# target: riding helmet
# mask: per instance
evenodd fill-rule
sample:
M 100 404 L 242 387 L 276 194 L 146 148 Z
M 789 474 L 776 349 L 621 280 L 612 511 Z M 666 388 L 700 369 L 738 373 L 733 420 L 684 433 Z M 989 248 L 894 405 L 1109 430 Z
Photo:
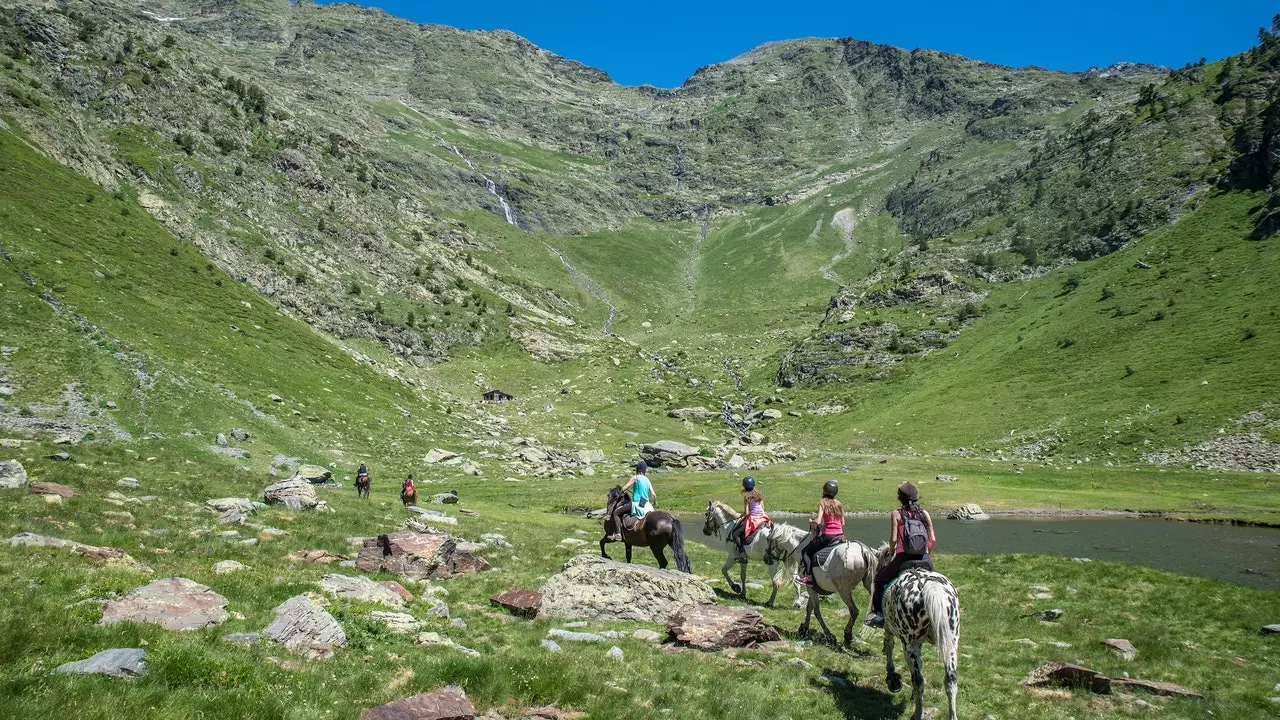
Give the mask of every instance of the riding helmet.
M 635 465 L 635 470 L 638 474 L 642 474 L 646 472 L 648 468 L 647 464 L 644 460 L 639 460 Z
M 750 491 L 755 488 L 756 482 L 754 478 L 750 476 L 745 476 L 742 481 L 743 491 Z
M 917 501 L 919 497 L 919 492 L 917 487 L 914 483 L 906 482 L 899 486 L 898 493 L 900 500 L 904 500 Z
M 826 482 L 823 486 L 823 497 L 830 498 L 835 498 L 838 492 L 838 484 L 836 480 L 833 479 Z

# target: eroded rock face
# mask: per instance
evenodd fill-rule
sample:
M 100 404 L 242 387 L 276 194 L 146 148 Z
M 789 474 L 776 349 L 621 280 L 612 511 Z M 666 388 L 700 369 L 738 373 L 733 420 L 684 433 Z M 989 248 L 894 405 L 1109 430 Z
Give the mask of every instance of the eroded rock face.
M 292 652 L 308 659 L 326 659 L 333 656 L 334 647 L 344 647 L 348 641 L 340 623 L 309 595 L 298 595 L 284 602 L 274 610 L 276 618 L 263 632 L 265 636 L 278 642 Z
M 475 710 L 462 688 L 457 686 L 447 686 L 439 690 L 391 702 L 365 711 L 360 720 L 475 720 Z
M 145 586 L 133 589 L 124 599 L 106 602 L 100 624 L 105 625 L 125 621 L 142 622 L 158 624 L 170 630 L 181 631 L 192 630 L 219 625 L 226 621 L 228 600 L 206 586 L 185 578 L 173 577 L 157 580 Z
M 318 503 L 317 495 L 313 486 L 308 480 L 298 474 L 292 477 L 267 486 L 263 492 L 263 499 L 268 505 L 281 503 L 292 510 L 315 508 Z
M 17 459 L 11 460 L 0 461 L 0 489 L 18 489 L 26 486 L 28 482 L 28 478 L 23 467 Z
M 759 612 L 751 609 L 705 605 L 686 608 L 674 617 L 667 627 L 678 644 L 691 646 L 704 650 L 711 650 L 751 645 L 756 643 L 780 640 L 778 629 L 766 624 Z
M 686 607 L 713 603 L 716 595 L 709 585 L 690 574 L 640 565 L 626 564 L 590 555 L 578 555 L 568 561 L 561 572 L 551 578 L 541 587 L 542 601 L 538 614 L 539 618 L 602 619 L 630 620 L 665 624 Z

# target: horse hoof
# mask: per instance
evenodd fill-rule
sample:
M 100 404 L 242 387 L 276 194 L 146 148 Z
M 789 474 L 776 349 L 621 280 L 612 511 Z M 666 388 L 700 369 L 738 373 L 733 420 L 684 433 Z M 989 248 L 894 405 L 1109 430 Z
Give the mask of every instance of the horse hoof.
M 890 692 L 896 693 L 900 691 L 902 687 L 902 681 L 900 676 L 896 674 L 886 677 L 886 684 Z

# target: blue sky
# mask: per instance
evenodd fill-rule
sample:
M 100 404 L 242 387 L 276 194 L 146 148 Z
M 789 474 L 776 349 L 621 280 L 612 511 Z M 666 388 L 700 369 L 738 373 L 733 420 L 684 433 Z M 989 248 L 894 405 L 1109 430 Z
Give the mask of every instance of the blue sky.
M 1175 67 L 1206 57 L 1211 61 L 1246 50 L 1256 42 L 1257 27 L 1269 25 L 1280 5 L 1249 0 L 1080 1 L 1045 4 L 1034 2 L 864 2 L 860 0 L 793 2 L 651 0 L 637 3 L 508 1 L 424 2 L 383 0 L 363 3 L 415 21 L 444 24 L 467 29 L 508 29 L 548 50 L 607 71 L 618 83 L 676 87 L 700 66 L 727 60 L 766 41 L 806 37 L 852 37 L 908 48 L 926 47 L 1011 66 L 1033 65 L 1071 71 L 1123 61 L 1147 62 Z

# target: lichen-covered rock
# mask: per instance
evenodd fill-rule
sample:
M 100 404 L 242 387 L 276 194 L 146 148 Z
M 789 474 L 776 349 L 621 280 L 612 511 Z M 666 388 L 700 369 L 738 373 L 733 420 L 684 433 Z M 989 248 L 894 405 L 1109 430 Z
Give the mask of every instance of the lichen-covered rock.
M 146 574 L 153 572 L 150 567 L 137 561 L 122 550 L 114 548 L 93 546 L 63 539 L 25 532 L 5 540 L 9 545 L 15 547 L 23 546 L 68 548 L 74 553 L 100 562 L 109 566 L 120 567 Z
M 302 478 L 310 483 L 319 484 L 326 482 L 332 479 L 332 472 L 324 467 L 316 465 L 304 464 L 297 468 L 295 475 Z
M 662 440 L 642 445 L 640 449 L 640 457 L 647 463 L 654 466 L 677 467 L 685 467 L 689 465 L 692 458 L 698 457 L 701 452 L 698 448 L 674 441 L 668 440 Z
M 331 574 L 323 577 L 318 583 L 323 590 L 332 597 L 340 600 L 381 604 L 389 607 L 400 608 L 404 606 L 404 600 L 401 595 L 383 585 L 364 576 L 349 576 L 338 574 Z
M 569 560 L 562 571 L 549 579 L 540 589 L 542 600 L 538 614 L 539 618 L 602 619 L 629 620 L 665 624 L 682 609 L 691 606 L 713 603 L 716 597 L 712 588 L 700 579 L 690 574 L 640 565 L 621 563 L 590 555 L 578 555 Z
M 292 477 L 267 486 L 263 492 L 264 502 L 268 504 L 281 504 L 293 510 L 315 508 L 318 503 L 316 492 L 311 483 L 301 476 L 296 475 Z
M 780 635 L 777 629 L 766 624 L 760 613 L 751 609 L 703 605 L 686 608 L 675 616 L 668 624 L 668 630 L 674 637 L 678 645 L 686 645 L 706 650 L 748 646 L 756 643 L 780 640 Z
M 291 598 L 274 609 L 276 619 L 262 632 L 265 636 L 280 643 L 289 650 L 308 659 L 325 659 L 332 657 L 335 647 L 344 647 L 348 641 L 340 623 L 309 595 L 299 595 Z
M 462 688 L 457 686 L 447 686 L 439 690 L 429 693 L 425 693 L 389 703 L 367 710 L 361 715 L 361 720 L 475 720 L 475 710 Z
M 21 463 L 17 459 L 11 460 L 0 461 L 0 489 L 18 489 L 27 485 L 28 481 L 27 475 Z
M 490 569 L 489 563 L 483 559 L 458 549 L 458 540 L 444 533 L 414 532 L 396 532 L 365 540 L 357 560 L 357 567 L 367 572 L 384 571 L 394 573 L 410 579 L 447 578 L 455 574 L 469 574 Z
M 209 588 L 186 578 L 172 577 L 157 580 L 145 586 L 133 589 L 125 598 L 107 602 L 103 610 L 103 616 L 99 624 L 105 625 L 126 621 L 151 623 L 160 625 L 170 630 L 181 631 L 192 630 L 219 625 L 226 621 L 228 600 Z
M 989 516 L 984 512 L 980 506 L 974 503 L 968 503 L 959 506 L 955 510 L 948 514 L 948 519 L 967 520 L 973 521 L 989 519 Z
M 246 498 L 216 498 L 205 501 L 205 505 L 209 508 L 220 513 L 232 510 L 238 510 L 246 515 L 265 507 L 265 504 Z

